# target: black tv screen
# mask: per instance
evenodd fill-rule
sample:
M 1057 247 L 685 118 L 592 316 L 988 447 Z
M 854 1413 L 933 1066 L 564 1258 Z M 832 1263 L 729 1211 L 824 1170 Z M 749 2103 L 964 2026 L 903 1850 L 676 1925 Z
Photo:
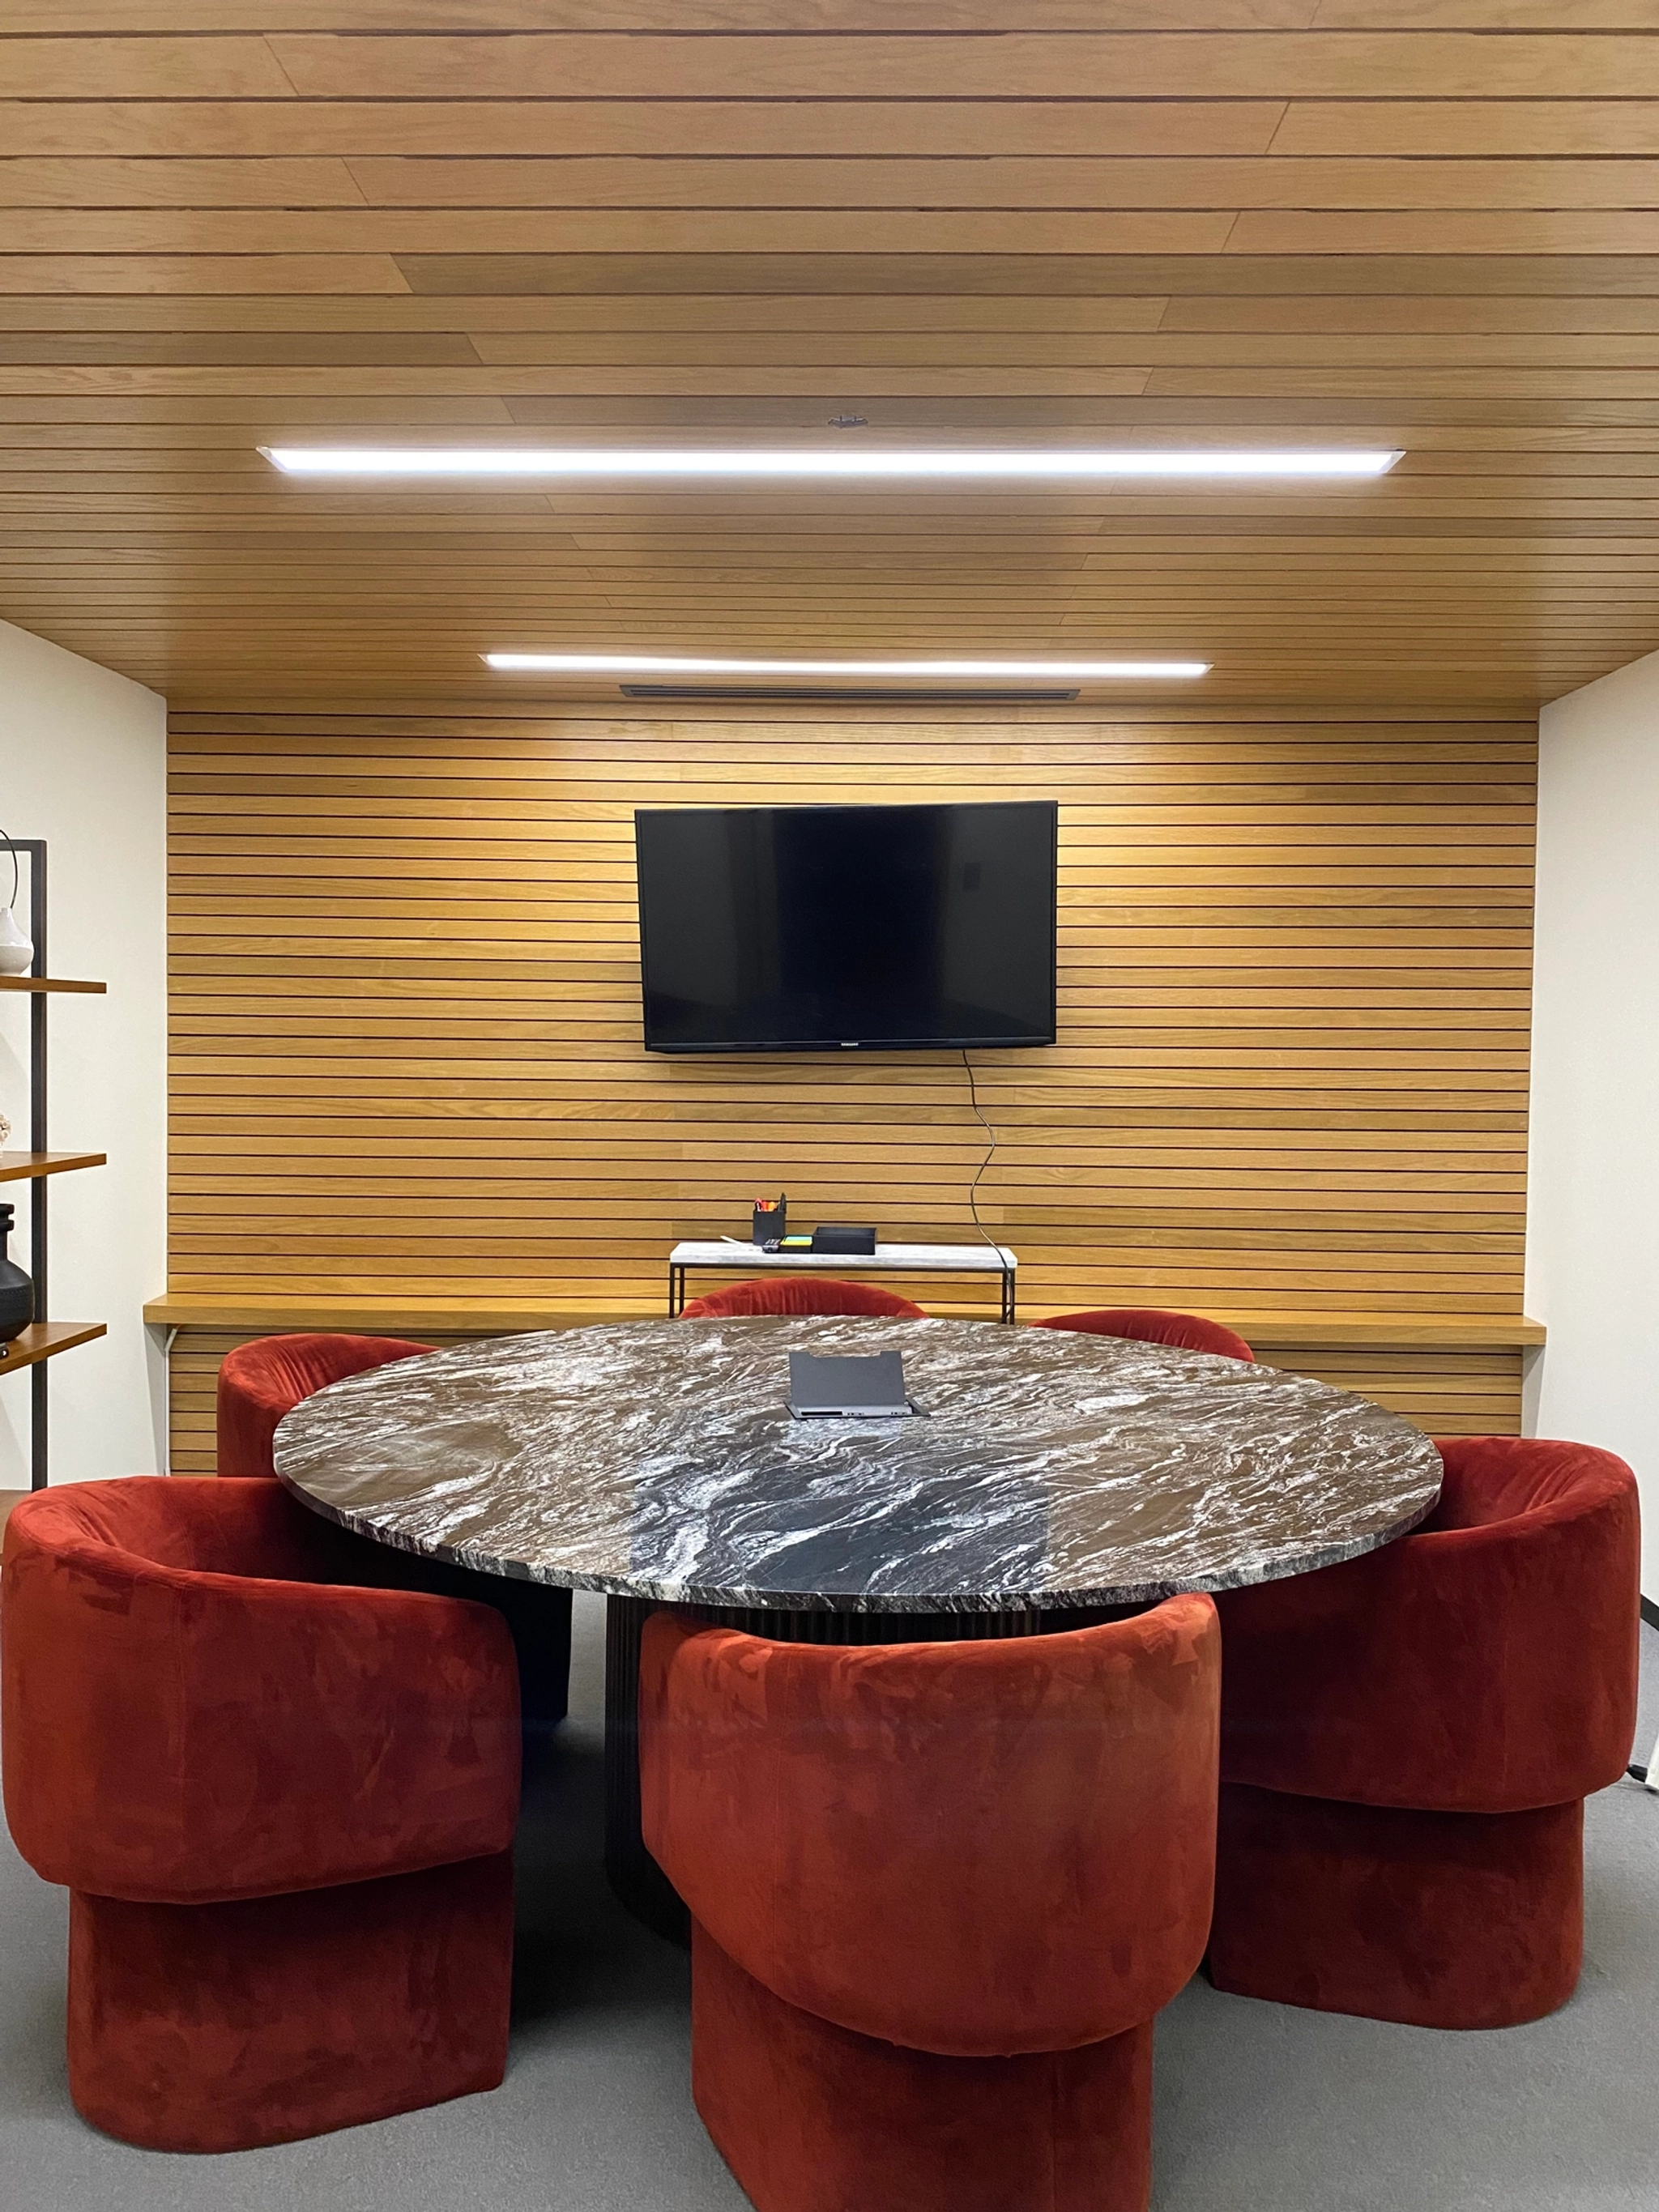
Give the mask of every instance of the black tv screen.
M 635 823 L 646 1048 L 669 1053 L 959 1046 L 1036 1046 L 1054 1042 L 1057 805 L 1044 801 L 961 805 L 636 811 Z

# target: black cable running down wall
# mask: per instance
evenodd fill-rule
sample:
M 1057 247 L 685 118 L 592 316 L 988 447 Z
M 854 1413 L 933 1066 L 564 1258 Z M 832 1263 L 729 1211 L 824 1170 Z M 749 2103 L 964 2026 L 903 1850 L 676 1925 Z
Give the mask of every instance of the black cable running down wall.
M 996 1151 L 999 1140 L 996 1131 L 981 1109 L 978 1102 L 975 1073 L 967 1047 L 961 1048 L 963 1065 L 967 1073 L 971 1109 L 989 1139 L 988 1148 L 969 1184 L 969 1202 L 974 1224 L 982 1239 L 994 1250 L 1000 1251 L 1000 1245 L 990 1235 L 981 1220 L 977 1206 L 977 1194 L 979 1184 Z

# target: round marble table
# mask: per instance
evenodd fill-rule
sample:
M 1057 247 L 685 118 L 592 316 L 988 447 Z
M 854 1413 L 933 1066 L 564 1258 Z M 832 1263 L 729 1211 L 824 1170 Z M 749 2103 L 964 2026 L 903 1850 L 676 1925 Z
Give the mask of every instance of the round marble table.
M 768 1634 L 849 1641 L 1033 1632 L 1194 1589 L 1221 1589 L 1304 1571 L 1382 1546 L 1425 1517 L 1439 1493 L 1441 1462 L 1426 1437 L 1372 1402 L 1297 1375 L 1164 1346 L 981 1322 L 798 1318 L 638 1323 L 492 1340 L 374 1369 L 310 1397 L 279 1425 L 274 1455 L 281 1480 L 318 1512 L 372 1539 L 485 1572 L 606 1592 L 611 1598 L 607 1694 L 613 1878 L 660 1923 L 641 1886 L 633 1711 L 638 1626 L 654 1602 L 692 1604 Z M 797 1420 L 787 1411 L 787 1351 L 899 1351 L 920 1419 Z

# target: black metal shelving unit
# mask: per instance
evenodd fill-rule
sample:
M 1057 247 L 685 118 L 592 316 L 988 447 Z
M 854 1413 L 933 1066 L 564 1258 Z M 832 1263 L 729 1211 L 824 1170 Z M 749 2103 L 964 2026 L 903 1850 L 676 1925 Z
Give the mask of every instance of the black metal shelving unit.
M 18 1339 L 0 1349 L 0 1379 L 27 1366 L 31 1373 L 31 1488 L 46 1487 L 49 1472 L 49 1360 L 55 1355 L 106 1334 L 106 1323 L 54 1323 L 46 1318 L 49 1310 L 49 1187 L 52 1175 L 76 1168 L 104 1164 L 103 1154 L 50 1154 L 49 1145 L 48 1053 L 50 1000 L 54 993 L 104 994 L 105 983 L 51 978 L 47 967 L 47 848 L 45 840 L 14 838 L 9 848 L 28 860 L 30 930 L 34 957 L 27 975 L 0 976 L 0 990 L 27 992 L 29 998 L 29 1149 L 26 1154 L 0 1154 L 0 1180 L 30 1182 L 30 1271 L 33 1281 L 34 1320 Z

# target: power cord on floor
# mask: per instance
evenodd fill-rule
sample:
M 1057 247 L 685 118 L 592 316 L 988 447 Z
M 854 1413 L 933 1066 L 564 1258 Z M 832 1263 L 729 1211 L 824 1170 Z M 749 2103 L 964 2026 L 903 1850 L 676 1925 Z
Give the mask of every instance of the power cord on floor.
M 987 1151 L 969 1184 L 969 1202 L 974 1224 L 982 1240 L 1000 1255 L 1002 1249 L 998 1242 L 991 1237 L 980 1218 L 977 1207 L 977 1194 L 979 1184 L 996 1151 L 999 1140 L 997 1132 L 981 1109 L 977 1097 L 975 1073 L 967 1047 L 960 1048 L 963 1064 L 968 1078 L 969 1100 L 972 1110 L 989 1139 Z

